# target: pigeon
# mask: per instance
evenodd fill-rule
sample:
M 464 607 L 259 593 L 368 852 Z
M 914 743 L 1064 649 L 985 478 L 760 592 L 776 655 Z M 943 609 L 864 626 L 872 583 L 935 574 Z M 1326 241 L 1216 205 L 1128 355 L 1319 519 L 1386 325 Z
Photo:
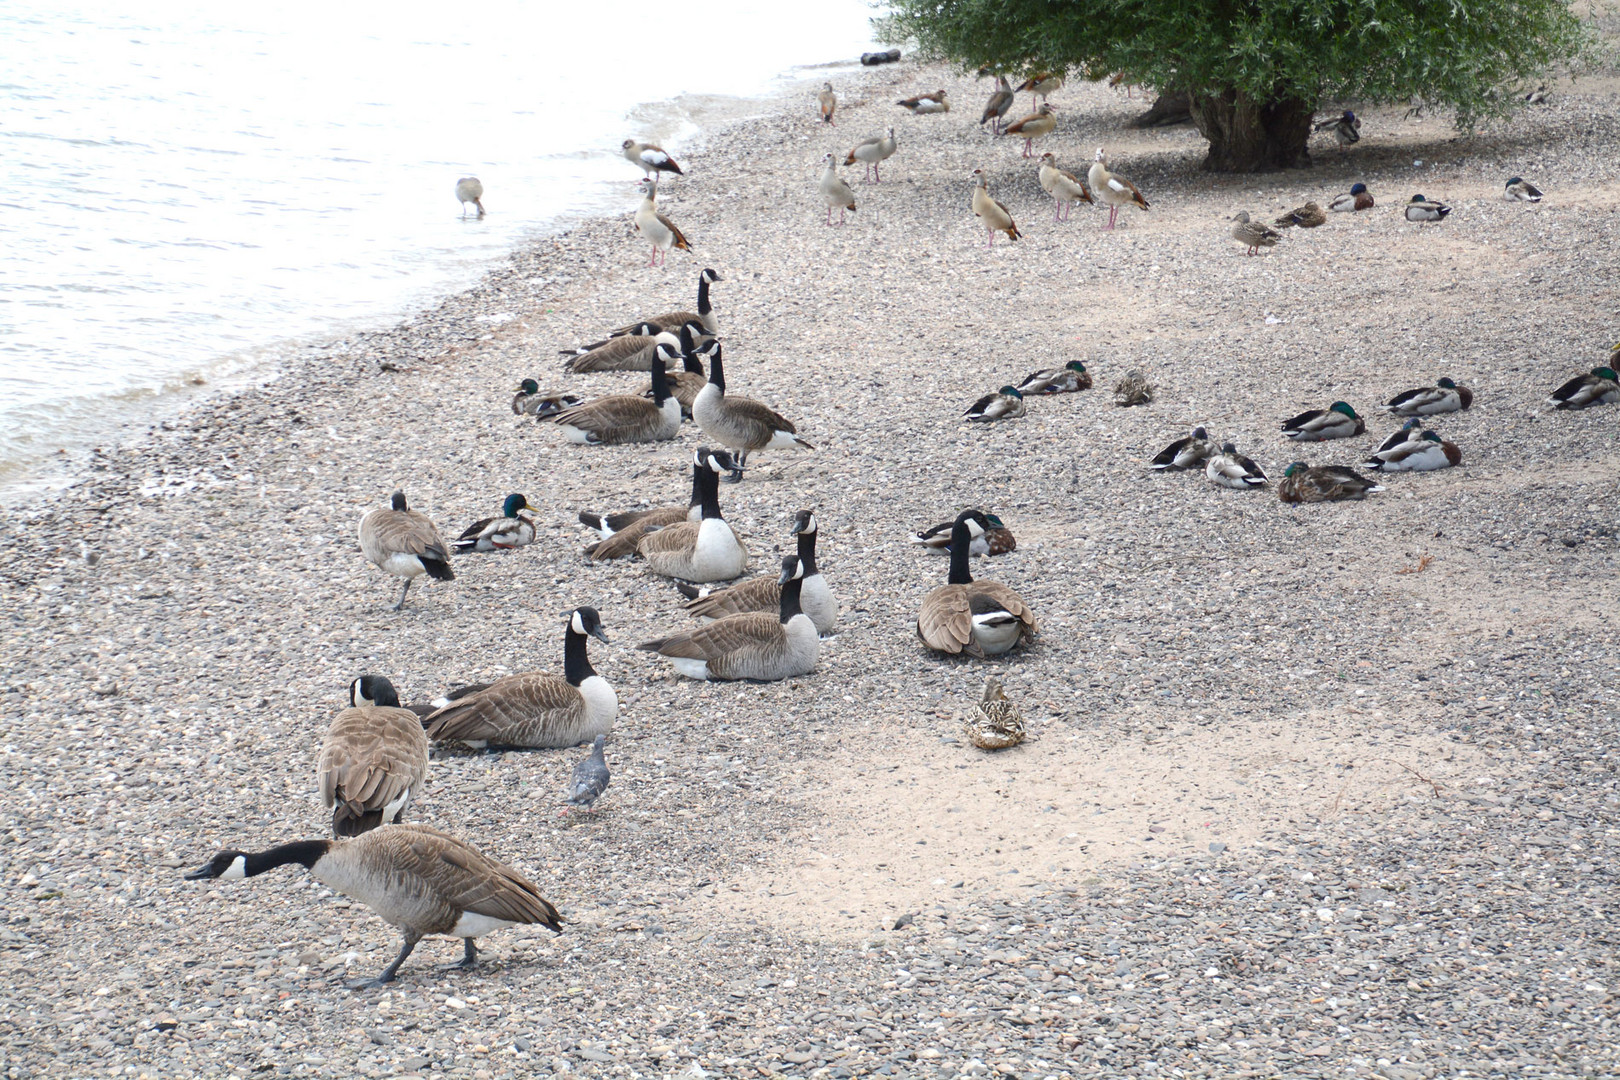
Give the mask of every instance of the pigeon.
M 594 810 L 594 803 L 610 783 L 610 774 L 603 755 L 606 736 L 599 733 L 594 741 L 592 753 L 587 759 L 576 765 L 571 776 L 566 799 L 569 805 Z

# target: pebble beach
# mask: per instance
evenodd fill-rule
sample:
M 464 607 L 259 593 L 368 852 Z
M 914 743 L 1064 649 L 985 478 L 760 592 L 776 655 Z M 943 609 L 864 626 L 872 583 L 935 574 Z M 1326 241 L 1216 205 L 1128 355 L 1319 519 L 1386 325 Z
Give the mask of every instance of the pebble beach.
M 0 848 L 0 1065 L 10 1077 L 1005 1076 L 1419 1078 L 1614 1075 L 1620 972 L 1615 955 L 1619 407 L 1554 412 L 1546 395 L 1609 358 L 1620 286 L 1619 83 L 1588 77 L 1471 140 L 1438 115 L 1360 107 L 1363 141 L 1345 152 L 1319 134 L 1309 171 L 1208 176 L 1193 128 L 1129 129 L 1148 101 L 1083 81 L 1053 93 L 1061 122 L 1036 148 L 1081 177 L 1097 148 L 1152 201 L 1106 232 L 1092 207 L 1059 224 L 1020 145 L 975 123 L 992 82 L 907 62 L 838 78 L 837 126 L 822 125 L 809 88 L 710 135 L 658 197 L 694 247 L 655 270 L 630 224 L 636 170 L 625 165 L 626 212 L 523 247 L 478 286 L 390 330 L 337 341 L 250 390 L 200 402 L 141 437 L 86 458 L 77 485 L 0 510 L 5 830 Z M 410 701 L 514 671 L 560 670 L 564 615 L 594 605 L 612 642 L 590 650 L 621 704 L 606 754 L 614 779 L 593 814 L 560 814 L 562 788 L 584 750 L 436 756 L 409 820 L 446 829 L 521 870 L 563 914 L 564 934 L 523 926 L 481 938 L 482 965 L 450 973 L 459 942 L 426 939 L 387 989 L 349 990 L 397 952 L 393 928 L 293 869 L 237 883 L 181 880 L 215 852 L 327 834 L 313 775 L 321 738 L 356 675 L 386 674 Z M 764 573 L 794 550 L 794 511 L 816 510 L 820 564 L 843 609 L 813 674 L 767 685 L 688 682 L 635 644 L 688 626 L 680 595 L 637 563 L 591 564 L 576 513 L 684 502 L 699 431 L 688 422 L 673 443 L 583 448 L 508 407 L 519 380 L 591 396 L 644 389 L 642 374 L 564 375 L 558 352 L 641 317 L 690 306 L 700 269 L 714 267 L 729 391 L 767 401 L 817 449 L 758 453 L 720 502 Z M 972 568 L 1019 591 L 1041 623 L 1035 644 L 992 661 L 942 659 L 915 638 L 916 607 L 948 568 L 906 538 L 970 506 L 997 513 L 1018 547 Z M 1463 449 L 1460 468 L 1392 476 L 1366 501 L 1288 507 L 1272 490 L 1289 462 L 1357 465 L 1398 425 L 1378 404 L 1444 375 L 1473 390 L 1473 408 L 1428 423 Z M 398 488 L 450 538 L 519 491 L 541 512 L 533 547 L 454 559 L 455 582 L 418 581 L 397 613 L 398 584 L 360 556 L 354 526 Z M 1145 464 L 1196 424 L 1257 460 L 1274 485 L 1244 493 Z M 1228 233 L 1239 209 L 1266 220 L 1361 181 L 1378 201 L 1248 258 Z M 894 126 L 900 148 L 873 185 L 846 169 L 858 210 L 832 229 L 815 189 L 823 156 Z M 1029 401 L 1026 416 L 979 426 L 961 415 L 980 394 L 1073 359 L 1087 364 L 1095 389 Z M 1026 742 L 991 754 L 966 744 L 961 722 L 993 673 L 1029 723 Z M 1338 399 L 1368 419 L 1364 437 L 1303 446 L 1281 438 L 1279 421 Z M 1024 234 L 990 249 L 968 203 L 978 168 Z M 1156 387 L 1150 405 L 1116 408 L 1109 388 L 1135 370 Z M 1400 206 L 1419 192 L 1455 208 L 1437 225 L 1406 222 Z M 953 111 L 913 117 L 892 102 L 943 87 Z M 1539 206 L 1501 198 L 1513 174 L 1548 192 Z

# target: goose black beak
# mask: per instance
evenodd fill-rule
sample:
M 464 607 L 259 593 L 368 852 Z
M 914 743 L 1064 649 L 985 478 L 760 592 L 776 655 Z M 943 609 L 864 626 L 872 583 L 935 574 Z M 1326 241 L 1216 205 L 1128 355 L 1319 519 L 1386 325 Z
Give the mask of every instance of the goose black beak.
M 183 875 L 183 880 L 198 880 L 212 878 L 212 862 Z

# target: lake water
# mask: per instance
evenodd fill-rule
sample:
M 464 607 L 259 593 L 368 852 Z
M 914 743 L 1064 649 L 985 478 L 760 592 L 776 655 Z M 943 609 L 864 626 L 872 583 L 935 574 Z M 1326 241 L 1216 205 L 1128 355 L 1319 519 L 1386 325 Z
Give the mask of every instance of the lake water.
M 242 6 L 172 0 L 106 3 L 11 0 L 0 8 L 0 161 L 0 483 L 12 492 L 42 482 L 58 449 L 91 446 L 179 401 L 198 377 L 212 386 L 252 376 L 307 343 L 390 322 L 472 282 L 518 243 L 589 214 L 627 212 L 637 203 L 636 171 L 617 154 L 622 139 L 637 136 L 675 149 L 709 123 L 745 114 L 748 101 L 821 73 L 791 69 L 852 60 L 873 46 L 866 0 L 833 0 L 813 6 L 722 0 L 687 6 L 628 0 L 600 7 L 496 0 L 474 5 L 298 2 Z M 488 216 L 462 218 L 453 185 L 466 173 L 483 179 Z

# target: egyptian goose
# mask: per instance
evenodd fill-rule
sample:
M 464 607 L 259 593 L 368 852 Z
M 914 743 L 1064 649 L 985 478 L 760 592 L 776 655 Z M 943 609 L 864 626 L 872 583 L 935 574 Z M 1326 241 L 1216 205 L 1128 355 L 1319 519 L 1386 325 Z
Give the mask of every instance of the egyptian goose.
M 480 200 L 484 190 L 482 183 L 477 177 L 469 176 L 459 179 L 456 185 L 455 192 L 463 210 L 462 217 L 466 216 L 466 207 L 469 203 L 477 207 L 477 217 L 482 218 L 486 212 Z
M 1013 219 L 1005 205 L 992 198 L 988 193 L 986 177 L 982 169 L 975 169 L 973 175 L 976 184 L 973 190 L 971 202 L 973 213 L 981 219 L 987 228 L 987 250 L 993 247 L 993 239 L 996 231 L 1006 232 L 1012 242 L 1020 238 L 1020 234 Z
M 401 611 L 413 579 L 424 574 L 436 580 L 451 581 L 455 577 L 450 565 L 449 549 L 428 516 L 409 509 L 404 492 L 396 490 L 392 495 L 390 508 L 373 509 L 361 518 L 358 530 L 360 547 L 367 559 L 387 573 L 406 579 L 399 600 L 393 608 Z
M 1056 127 L 1055 107 L 1043 102 L 1037 111 L 1007 126 L 1004 133 L 1025 139 L 1025 145 L 1022 156 L 1026 158 L 1032 157 L 1032 141 L 1050 134 Z
M 831 83 L 827 82 L 817 96 L 821 117 L 823 122 L 830 125 L 835 125 L 834 115 L 837 107 L 837 96 Z
M 657 267 L 662 252 L 667 263 L 667 251 L 672 247 L 691 252 L 691 246 L 678 227 L 668 218 L 656 210 L 657 181 L 654 177 L 641 181 L 646 189 L 646 194 L 634 217 L 636 228 L 652 245 L 653 251 L 650 266 Z
M 1035 99 L 1040 98 L 1043 103 L 1051 92 L 1061 88 L 1064 83 L 1064 75 L 1046 72 L 1042 72 L 1031 76 L 1017 87 L 1017 91 L 1029 91 L 1032 95 L 1032 109 L 1035 108 Z
M 950 112 L 950 106 L 946 97 L 946 91 L 942 89 L 932 93 L 902 100 L 896 103 L 916 115 Z
M 1054 155 L 1048 152 L 1042 154 L 1039 172 L 1039 181 L 1043 189 L 1054 197 L 1054 222 L 1066 221 L 1074 203 L 1079 202 L 1093 204 L 1095 200 L 1086 185 L 1071 174 L 1057 167 Z
M 817 188 L 827 205 L 827 225 L 831 226 L 831 210 L 836 207 L 840 212 L 840 219 L 838 225 L 842 226 L 845 222 L 846 211 L 852 213 L 856 210 L 856 204 L 852 189 L 847 184 L 837 173 L 837 162 L 834 154 L 830 153 L 824 157 L 825 166 Z
M 993 134 L 1001 134 L 1006 115 L 1014 102 L 1015 96 L 1005 76 L 997 75 L 998 87 L 989 98 L 979 122 L 980 126 L 989 121 L 993 121 L 992 128 Z
M 897 146 L 894 130 L 891 126 L 886 136 L 867 138 L 850 150 L 843 164 L 850 167 L 858 161 L 865 164 L 867 168 L 865 179 L 869 182 L 881 182 L 879 165 L 895 153 Z
M 659 172 L 666 172 L 684 176 L 683 171 L 676 161 L 659 146 L 630 139 L 626 139 L 622 144 L 622 154 L 624 158 L 644 171 L 644 178 L 651 179 Z
M 1112 230 L 1115 226 L 1118 211 L 1122 206 L 1135 205 L 1146 212 L 1151 205 L 1133 183 L 1124 177 L 1111 173 L 1107 167 L 1107 157 L 1105 149 L 1099 147 L 1088 173 L 1089 185 L 1095 197 L 1109 205 L 1111 211 L 1105 228 Z

